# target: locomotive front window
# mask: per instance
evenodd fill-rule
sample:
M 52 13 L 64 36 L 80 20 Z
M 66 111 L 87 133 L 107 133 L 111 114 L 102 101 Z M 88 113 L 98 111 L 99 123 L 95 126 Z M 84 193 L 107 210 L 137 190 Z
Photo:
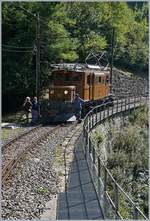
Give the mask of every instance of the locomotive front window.
M 81 81 L 82 79 L 80 75 L 76 76 L 74 76 L 72 77 L 72 81 Z
M 65 81 L 70 81 L 71 80 L 71 76 L 69 74 L 65 74 Z
M 64 79 L 64 77 L 62 73 L 58 74 L 56 74 L 55 77 L 55 79 L 60 80 L 60 81 Z

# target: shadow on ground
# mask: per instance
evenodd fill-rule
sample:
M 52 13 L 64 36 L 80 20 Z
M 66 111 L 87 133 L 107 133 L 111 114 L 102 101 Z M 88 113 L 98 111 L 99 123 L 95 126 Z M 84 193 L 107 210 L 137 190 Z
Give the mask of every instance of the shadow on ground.
M 57 202 L 57 206 L 56 219 L 60 220 L 67 219 L 75 220 L 86 219 L 103 219 L 102 211 L 101 210 L 93 184 L 89 173 L 88 168 L 82 148 L 82 136 L 81 136 L 75 146 L 74 151 L 75 151 L 74 158 L 69 170 L 68 182 L 67 191 L 59 194 Z

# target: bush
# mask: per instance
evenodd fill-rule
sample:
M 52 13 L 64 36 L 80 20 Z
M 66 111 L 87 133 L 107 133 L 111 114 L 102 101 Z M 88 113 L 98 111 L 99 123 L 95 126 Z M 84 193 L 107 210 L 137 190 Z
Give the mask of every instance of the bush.
M 99 151 L 102 155 L 103 150 L 106 152 L 108 141 L 111 147 L 110 155 L 107 151 L 107 166 L 111 173 L 118 183 L 129 195 L 134 201 L 138 203 L 144 214 L 148 216 L 148 164 L 148 128 L 147 130 L 148 122 L 148 110 L 147 106 L 139 108 L 132 113 L 129 117 L 128 124 L 121 129 L 121 124 L 118 123 L 117 120 L 115 122 L 109 121 L 111 122 L 106 122 L 104 126 L 99 126 L 97 132 L 93 135 L 96 144 L 101 143 L 99 146 Z M 102 147 L 102 143 L 105 147 L 105 151 Z M 121 210 L 125 211 L 124 205 Z M 110 193 L 112 191 L 110 188 Z M 101 138 L 104 137 L 104 139 Z

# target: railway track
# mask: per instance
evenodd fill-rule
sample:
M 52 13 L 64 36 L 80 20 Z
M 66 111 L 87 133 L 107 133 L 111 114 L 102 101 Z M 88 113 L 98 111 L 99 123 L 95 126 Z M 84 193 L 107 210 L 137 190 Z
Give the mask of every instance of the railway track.
M 37 127 L 36 127 L 29 131 L 22 134 L 16 138 L 12 140 L 2 147 L 2 182 L 3 184 L 5 180 L 6 181 L 9 176 L 10 173 L 19 160 L 23 157 L 26 152 L 41 141 L 45 139 L 48 135 L 56 130 L 62 126 L 60 125 L 53 127 L 41 127 L 41 125 Z
M 2 151 L 6 148 L 8 148 L 6 147 L 10 145 L 19 139 L 25 136 L 31 132 L 36 130 L 37 129 L 43 125 L 39 125 L 35 127 L 33 127 L 33 128 L 26 131 L 22 133 L 17 136 L 16 136 L 8 141 L 4 142 L 6 143 L 2 145 L 1 149 Z
M 21 159 L 17 161 L 15 166 L 2 186 L 2 215 L 3 219 L 32 219 L 39 218 L 43 207 L 44 208 L 48 209 L 45 204 L 55 196 L 59 190 L 60 181 L 63 175 L 58 176 L 58 169 L 56 166 L 57 164 L 59 168 L 58 162 L 62 165 L 62 162 L 59 161 L 60 158 L 63 162 L 63 155 L 62 144 L 66 142 L 72 133 L 76 128 L 75 124 L 68 125 L 61 125 L 58 127 L 52 128 L 48 135 L 46 139 L 41 138 L 41 142 L 39 142 L 23 154 Z M 58 160 L 57 162 L 56 157 Z

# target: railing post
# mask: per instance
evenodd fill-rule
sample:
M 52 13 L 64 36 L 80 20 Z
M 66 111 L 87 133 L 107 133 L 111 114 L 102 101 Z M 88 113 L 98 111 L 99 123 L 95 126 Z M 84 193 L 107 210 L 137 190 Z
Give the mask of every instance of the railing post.
M 118 112 L 118 98 L 117 100 L 117 114 Z
M 128 108 L 130 112 L 130 97 L 128 97 Z
M 104 168 L 104 194 L 106 194 L 107 186 L 107 172 L 105 166 Z
M 142 96 L 140 96 L 140 107 L 142 104 Z
M 92 117 L 91 112 L 89 116 L 90 116 L 90 125 L 89 130 L 90 128 L 89 132 L 91 129 L 92 119 L 91 121 Z
M 135 205 L 134 208 L 133 215 L 135 220 L 139 219 L 138 218 L 138 211 Z
M 135 95 L 134 97 L 134 111 L 135 109 Z
M 97 107 L 96 109 L 96 125 L 97 123 Z
M 125 112 L 126 110 L 126 97 L 125 99 Z
M 85 157 L 86 157 L 88 145 L 88 134 L 86 130 L 85 132 L 85 147 L 84 145 Z
M 105 117 L 105 105 L 103 105 L 103 109 L 104 107 L 103 112 L 103 120 Z
M 98 156 L 98 177 L 100 178 L 101 171 L 100 173 L 101 170 L 101 167 L 100 158 Z
M 118 212 L 119 205 L 119 201 L 118 188 L 115 182 L 115 206 L 116 218 L 118 218 L 117 212 Z
M 100 199 L 101 193 L 101 186 L 100 181 L 101 169 L 101 165 L 99 155 L 97 158 L 98 166 L 97 164 L 98 168 L 98 195 Z
M 85 152 L 86 160 L 88 156 L 88 152 L 90 147 L 90 139 L 88 131 L 87 134 L 87 141 L 86 154 Z
M 89 139 L 89 152 L 90 154 L 92 150 L 90 136 Z
M 109 105 L 107 108 L 107 118 L 109 115 Z
M 114 112 L 114 106 L 112 106 L 112 116 Z
M 88 145 L 88 132 L 86 131 L 85 133 L 86 145 Z
M 92 109 L 92 129 L 94 125 L 94 111 Z
M 87 129 L 89 133 L 89 116 L 87 116 L 87 122 L 88 128 Z
M 95 164 L 95 150 L 94 146 L 92 152 L 93 164 Z
M 100 122 L 102 117 L 101 116 L 102 114 L 101 109 L 101 105 L 100 107 L 100 116 L 99 114 L 100 118 L 99 116 L 99 122 Z
M 121 98 L 121 100 L 121 113 L 122 111 L 122 104 L 123 102 Z

